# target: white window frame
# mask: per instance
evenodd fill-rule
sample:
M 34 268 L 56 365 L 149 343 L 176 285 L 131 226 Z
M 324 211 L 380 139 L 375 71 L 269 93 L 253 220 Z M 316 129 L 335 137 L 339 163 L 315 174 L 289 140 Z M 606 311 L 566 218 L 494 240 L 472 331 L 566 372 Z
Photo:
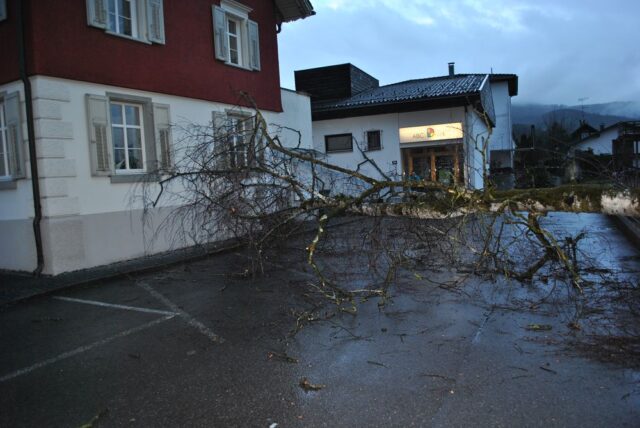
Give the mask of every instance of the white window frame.
M 382 136 L 383 133 L 381 129 L 370 129 L 365 131 L 365 147 L 367 152 L 374 151 L 380 151 L 383 149 L 383 145 Z M 374 149 L 370 148 L 369 143 L 369 133 L 373 133 L 371 132 L 377 132 L 379 136 L 379 147 Z
M 229 163 L 232 168 L 246 168 L 249 164 L 249 158 L 250 152 L 249 148 L 250 141 L 247 141 L 249 132 L 251 129 L 250 122 L 252 118 L 251 116 L 235 113 L 227 114 L 228 132 L 229 138 L 228 142 L 229 146 Z M 240 154 L 242 157 L 242 161 L 238 162 Z
M 228 52 L 228 62 L 233 65 L 245 67 L 243 54 L 244 53 L 243 44 L 244 40 L 243 33 L 244 21 L 228 14 L 227 13 L 226 22 L 226 32 Z M 233 51 L 231 42 L 234 37 L 236 40 L 236 48 L 238 63 L 232 61 L 232 51 Z M 232 33 L 230 30 L 230 24 L 234 22 L 236 29 L 236 33 Z
M 5 106 L 3 99 L 0 99 L 0 151 L 2 154 L 2 165 L 4 170 L 4 174 L 0 175 L 0 180 L 7 180 L 11 179 L 11 174 L 9 160 L 8 140 L 7 129 L 4 106 Z
M 86 0 L 87 21 L 89 26 L 98 28 L 111 35 L 148 44 L 165 44 L 164 14 L 163 5 L 164 0 Z M 119 1 L 128 1 L 131 5 L 131 34 L 126 34 L 120 26 L 118 18 L 119 6 Z M 111 12 L 116 13 L 115 28 L 111 27 Z M 115 11 L 112 10 L 111 4 L 114 5 Z
M 260 71 L 260 50 L 259 41 L 258 24 L 249 19 L 249 13 L 253 10 L 242 3 L 232 0 L 221 0 L 219 7 L 213 6 L 214 18 L 214 28 L 216 20 L 215 14 L 217 9 L 224 13 L 224 28 L 221 33 L 225 40 L 226 45 L 224 51 L 225 58 L 224 63 L 228 65 L 248 70 Z M 231 38 L 237 38 L 238 62 L 233 62 L 231 54 Z M 230 33 L 229 26 L 230 21 L 236 22 L 236 34 Z M 256 41 L 255 46 L 250 46 L 251 39 L 255 33 Z M 257 51 L 255 60 L 252 59 L 253 50 Z M 255 32 L 250 32 L 250 25 Z
M 118 128 L 123 130 L 123 138 L 125 158 L 125 168 L 121 169 L 117 168 L 115 161 L 115 155 L 116 151 L 115 144 L 112 149 L 113 162 L 112 166 L 115 174 L 140 174 L 146 172 L 147 156 L 146 158 L 147 143 L 145 139 L 144 105 L 137 103 L 115 100 L 109 100 L 109 114 L 110 130 L 113 140 L 114 128 Z M 142 168 L 130 168 L 129 154 L 128 129 L 136 129 L 140 131 L 141 140 L 140 144 Z M 127 106 L 136 108 L 139 116 L 139 125 L 126 124 L 126 108 Z M 121 106 L 123 124 L 114 124 L 111 115 L 111 105 Z
M 345 133 L 325 135 L 324 137 L 325 147 L 325 153 L 329 154 L 334 153 L 349 153 L 353 152 L 353 135 L 351 132 Z M 333 138 L 339 138 L 342 137 L 349 137 L 350 141 L 350 148 L 346 149 L 342 149 L 332 150 L 329 149 L 329 140 Z
M 136 0 L 107 0 L 107 24 L 108 32 L 114 34 L 126 37 L 137 39 L 139 38 L 139 29 L 140 23 L 138 17 L 138 8 L 140 3 Z M 120 2 L 129 2 L 130 6 L 131 16 L 127 18 L 131 20 L 131 34 L 126 34 L 122 28 L 120 28 L 120 17 L 124 16 L 120 10 Z M 113 3 L 114 9 L 113 13 L 115 16 L 115 28 L 111 28 L 111 23 L 110 16 L 112 15 L 111 6 Z
M 128 94 L 114 93 L 108 92 L 104 94 L 85 94 L 91 173 L 92 177 L 110 177 L 112 183 L 126 183 L 146 181 L 157 181 L 161 175 L 173 169 L 173 145 L 172 141 L 170 108 L 168 104 L 154 103 L 152 99 Z M 130 146 L 126 129 L 135 129 L 140 130 L 141 148 L 141 168 L 131 168 L 130 161 L 128 157 Z M 123 122 L 117 124 L 113 123 L 112 105 L 136 107 L 139 115 L 139 124 L 126 122 L 126 112 L 123 112 Z M 125 152 L 125 165 L 127 169 L 117 169 L 115 155 L 116 149 L 113 143 L 114 135 L 114 129 L 122 129 L 123 135 L 123 148 Z

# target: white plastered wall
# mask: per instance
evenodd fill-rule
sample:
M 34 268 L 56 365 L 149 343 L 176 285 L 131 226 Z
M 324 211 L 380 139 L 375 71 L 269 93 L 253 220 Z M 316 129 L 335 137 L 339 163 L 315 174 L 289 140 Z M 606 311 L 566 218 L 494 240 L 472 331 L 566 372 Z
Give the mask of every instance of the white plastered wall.
M 28 178 L 15 181 L 15 188 L 8 188 L 0 191 L 0 269 L 24 271 L 35 269 L 36 265 L 36 251 L 32 225 L 34 213 L 32 192 L 29 167 L 25 169 Z M 0 95 L 20 92 L 22 118 L 25 116 L 24 103 L 24 92 L 22 83 L 18 81 L 0 86 Z M 24 155 L 25 165 L 28 165 L 27 131 L 26 122 L 23 121 L 22 134 L 22 151 Z
M 595 155 L 608 154 L 612 154 L 612 141 L 618 137 L 618 129 L 614 127 L 601 132 L 599 136 L 589 138 L 586 140 L 581 142 L 574 146 L 573 150 L 587 151 L 592 150 Z
M 357 143 L 363 143 L 365 132 L 369 130 L 382 130 L 382 150 L 367 152 L 367 156 L 376 162 L 382 171 L 389 175 L 402 174 L 401 145 L 399 135 L 399 128 L 462 122 L 465 133 L 465 150 L 468 154 L 465 158 L 465 163 L 468 170 L 467 178 L 471 187 L 482 188 L 482 155 L 472 153 L 476 139 L 487 138 L 487 127 L 477 114 L 465 111 L 463 107 L 452 108 L 356 117 L 313 121 L 313 146 L 315 150 L 325 153 L 325 135 L 351 133 Z M 348 168 L 355 168 L 364 159 L 354 144 L 353 152 L 329 153 L 326 158 L 331 163 Z M 365 173 L 375 177 L 380 176 L 372 166 L 365 165 L 362 169 Z
M 512 126 L 511 111 L 511 98 L 509 94 L 508 82 L 501 81 L 491 83 L 492 94 L 496 120 L 495 126 L 492 131 L 489 146 L 489 150 L 513 150 Z
M 110 177 L 95 177 L 91 175 L 85 95 L 113 93 L 149 98 L 155 103 L 169 104 L 172 124 L 176 125 L 173 131 L 174 142 L 180 139 L 180 128 L 193 124 L 206 125 L 210 123 L 213 111 L 239 110 L 235 106 L 161 94 L 75 81 L 37 76 L 32 79 L 34 116 L 42 197 L 43 217 L 42 225 L 45 259 L 45 273 L 54 274 L 97 266 L 145 256 L 190 245 L 189 241 L 177 239 L 175 234 L 156 234 L 158 226 L 174 207 L 163 203 L 143 219 L 143 204 L 139 197 L 142 190 L 142 185 L 127 183 L 112 183 Z M 35 268 L 35 247 L 33 243 L 33 233 L 24 227 L 32 222 L 33 210 L 30 179 L 19 180 L 17 189 L 0 191 L 0 232 L 4 234 L 0 247 L 0 269 L 23 270 L 28 271 Z M 291 91 L 282 91 L 283 106 L 288 113 L 262 112 L 268 124 L 287 126 L 301 131 L 301 145 L 311 147 L 311 117 L 308 97 Z M 6 231 L 16 227 L 16 221 L 21 223 L 20 236 L 24 246 L 30 250 L 11 258 L 12 245 L 8 243 L 19 236 L 8 236 Z M 298 134 L 289 132 L 280 136 L 286 144 L 298 144 Z M 20 84 L 0 86 L 0 92 L 20 89 Z M 26 141 L 26 124 L 23 133 Z

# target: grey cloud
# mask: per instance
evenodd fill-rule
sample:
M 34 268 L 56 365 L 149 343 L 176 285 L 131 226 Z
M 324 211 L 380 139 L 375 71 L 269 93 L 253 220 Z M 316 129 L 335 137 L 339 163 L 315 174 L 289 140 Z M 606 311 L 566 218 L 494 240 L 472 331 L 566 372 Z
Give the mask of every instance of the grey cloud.
M 379 0 L 373 8 L 366 2 L 353 3 L 350 7 L 333 9 L 315 0 L 317 15 L 308 19 L 284 26 L 280 39 L 281 80 L 284 87 L 294 87 L 293 70 L 346 62 L 351 62 L 378 78 L 384 84 L 403 80 L 446 74 L 447 61 L 455 61 L 457 72 L 511 72 L 520 75 L 520 92 L 517 102 L 532 102 L 576 104 L 578 98 L 589 97 L 590 102 L 604 102 L 616 100 L 640 100 L 640 54 L 637 18 L 640 14 L 640 2 L 632 0 L 627 1 L 565 0 L 561 2 L 548 0 L 503 1 L 469 0 L 454 3 L 446 8 L 438 8 L 433 0 L 406 1 L 411 6 L 401 13 L 392 0 Z M 416 18 L 430 17 L 427 25 Z M 423 6 L 424 14 L 417 13 Z M 406 11 L 413 12 L 413 19 Z

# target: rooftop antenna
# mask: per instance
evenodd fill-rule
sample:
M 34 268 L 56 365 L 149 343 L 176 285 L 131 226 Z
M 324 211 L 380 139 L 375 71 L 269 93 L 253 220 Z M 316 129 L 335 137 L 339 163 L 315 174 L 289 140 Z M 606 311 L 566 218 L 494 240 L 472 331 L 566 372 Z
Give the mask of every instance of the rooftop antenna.
M 588 100 L 590 98 L 588 97 L 583 97 L 578 99 L 579 103 L 580 101 L 581 107 L 582 122 L 583 124 L 585 123 L 584 110 L 584 101 Z

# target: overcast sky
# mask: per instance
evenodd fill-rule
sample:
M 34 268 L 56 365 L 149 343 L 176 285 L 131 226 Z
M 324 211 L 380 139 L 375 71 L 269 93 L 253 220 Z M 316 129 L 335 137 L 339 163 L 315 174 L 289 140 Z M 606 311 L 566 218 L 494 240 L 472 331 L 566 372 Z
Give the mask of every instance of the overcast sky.
M 318 15 L 301 21 L 285 24 L 279 38 L 282 87 L 295 88 L 293 70 L 350 62 L 387 84 L 409 79 L 446 75 L 448 62 L 455 61 L 457 73 L 516 73 L 519 77 L 519 95 L 513 101 L 576 105 L 579 98 L 588 97 L 584 104 L 614 101 L 640 100 L 640 0 L 311 0 Z

